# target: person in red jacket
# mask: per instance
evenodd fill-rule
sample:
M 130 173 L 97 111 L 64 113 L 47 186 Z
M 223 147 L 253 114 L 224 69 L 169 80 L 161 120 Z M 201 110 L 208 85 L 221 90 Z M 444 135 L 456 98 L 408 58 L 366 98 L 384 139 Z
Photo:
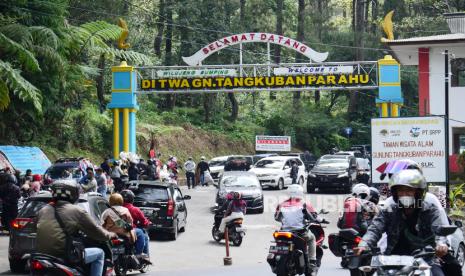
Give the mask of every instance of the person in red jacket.
M 134 227 L 136 234 L 136 240 L 135 247 L 136 255 L 145 254 L 148 260 L 149 254 L 149 237 L 144 229 L 148 227 L 151 222 L 147 219 L 142 211 L 137 207 L 133 205 L 135 194 L 130 190 L 124 190 L 121 192 L 124 202 L 123 207 L 127 208 L 132 216 Z

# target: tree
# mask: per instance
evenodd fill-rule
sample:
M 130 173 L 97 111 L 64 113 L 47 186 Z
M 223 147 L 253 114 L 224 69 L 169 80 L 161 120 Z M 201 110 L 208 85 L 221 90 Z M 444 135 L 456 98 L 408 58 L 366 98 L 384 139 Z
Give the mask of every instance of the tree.
M 284 0 L 276 0 L 275 17 L 276 15 L 276 29 L 275 33 L 279 35 L 283 35 L 283 16 L 284 4 Z M 281 46 L 277 45 L 274 45 L 274 61 L 276 64 L 280 64 L 281 58 Z M 274 92 L 270 92 L 270 99 L 275 101 L 276 97 L 276 93 Z
M 305 0 L 299 0 L 298 3 L 298 7 L 297 28 L 297 41 L 305 42 L 305 35 L 304 31 L 305 21 Z M 294 107 L 297 107 L 299 103 L 301 95 L 301 91 L 295 91 L 293 95 L 294 103 Z M 301 54 L 297 53 L 296 52 L 295 60 L 296 58 L 296 62 L 301 62 L 302 58 Z

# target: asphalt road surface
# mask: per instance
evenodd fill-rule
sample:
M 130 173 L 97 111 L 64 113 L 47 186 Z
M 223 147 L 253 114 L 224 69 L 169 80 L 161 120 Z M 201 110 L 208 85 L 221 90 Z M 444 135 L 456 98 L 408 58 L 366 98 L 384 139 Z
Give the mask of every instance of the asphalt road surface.
M 268 275 L 273 275 L 266 260 L 273 232 L 281 225 L 274 221 L 273 215 L 277 204 L 287 198 L 286 190 L 281 191 L 273 190 L 265 190 L 265 210 L 263 214 L 248 214 L 243 222 L 248 231 L 241 246 L 231 248 L 232 265 L 227 267 L 223 266 L 223 259 L 226 255 L 224 242 L 219 244 L 212 239 L 211 234 L 213 219 L 211 208 L 214 204 L 216 188 L 211 186 L 209 187 L 200 187 L 192 190 L 182 187 L 183 194 L 191 195 L 192 199 L 186 201 L 188 212 L 188 222 L 185 233 L 180 233 L 177 241 L 170 241 L 161 235 L 155 240 L 150 242 L 151 259 L 154 264 L 146 275 L 168 276 L 185 275 Z M 313 194 L 305 196 L 317 210 L 323 208 L 331 212 L 324 216 L 330 223 L 325 230 L 326 236 L 330 233 L 337 232 L 336 222 L 341 205 L 346 195 L 340 194 Z M 324 255 L 319 275 L 349 275 L 349 271 L 341 269 L 339 265 L 340 260 L 333 255 L 329 250 L 324 250 Z M 0 240 L 0 275 L 13 275 L 9 270 L 7 255 L 8 237 L 2 236 Z

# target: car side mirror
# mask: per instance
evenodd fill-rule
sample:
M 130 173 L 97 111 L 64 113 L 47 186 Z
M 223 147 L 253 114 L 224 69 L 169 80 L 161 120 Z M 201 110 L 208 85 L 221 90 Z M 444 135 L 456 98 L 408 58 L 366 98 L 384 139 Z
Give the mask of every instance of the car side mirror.
M 190 200 L 191 198 L 191 196 L 189 195 L 184 195 L 183 198 L 185 200 Z
M 454 223 L 458 228 L 462 228 L 463 227 L 463 223 L 460 221 L 455 221 Z

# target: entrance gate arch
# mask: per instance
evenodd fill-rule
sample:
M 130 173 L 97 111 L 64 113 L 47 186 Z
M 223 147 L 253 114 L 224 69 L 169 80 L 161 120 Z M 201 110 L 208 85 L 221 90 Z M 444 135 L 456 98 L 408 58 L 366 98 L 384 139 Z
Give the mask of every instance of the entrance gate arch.
M 380 111 L 381 117 L 398 117 L 403 100 L 400 84 L 400 64 L 389 55 L 377 61 L 345 62 L 321 62 L 327 59 L 328 53 L 320 53 L 312 49 L 307 45 L 284 36 L 266 33 L 245 33 L 222 38 L 207 45 L 189 57 L 182 57 L 187 66 L 158 66 L 144 67 L 130 66 L 124 61 L 118 66 L 112 67 L 112 97 L 109 106 L 113 114 L 113 157 L 118 160 L 120 151 L 136 152 L 136 112 L 140 109 L 137 100 L 137 94 L 231 93 L 238 92 L 283 91 L 348 90 L 369 90 L 378 89 L 378 95 L 376 103 Z M 305 63 L 292 63 L 272 64 L 270 60 L 270 43 L 280 45 L 298 52 L 309 58 L 311 62 Z M 264 64 L 242 64 L 242 43 L 267 42 L 268 62 Z M 240 63 L 227 65 L 201 65 L 203 60 L 212 54 L 235 44 L 239 44 Z

